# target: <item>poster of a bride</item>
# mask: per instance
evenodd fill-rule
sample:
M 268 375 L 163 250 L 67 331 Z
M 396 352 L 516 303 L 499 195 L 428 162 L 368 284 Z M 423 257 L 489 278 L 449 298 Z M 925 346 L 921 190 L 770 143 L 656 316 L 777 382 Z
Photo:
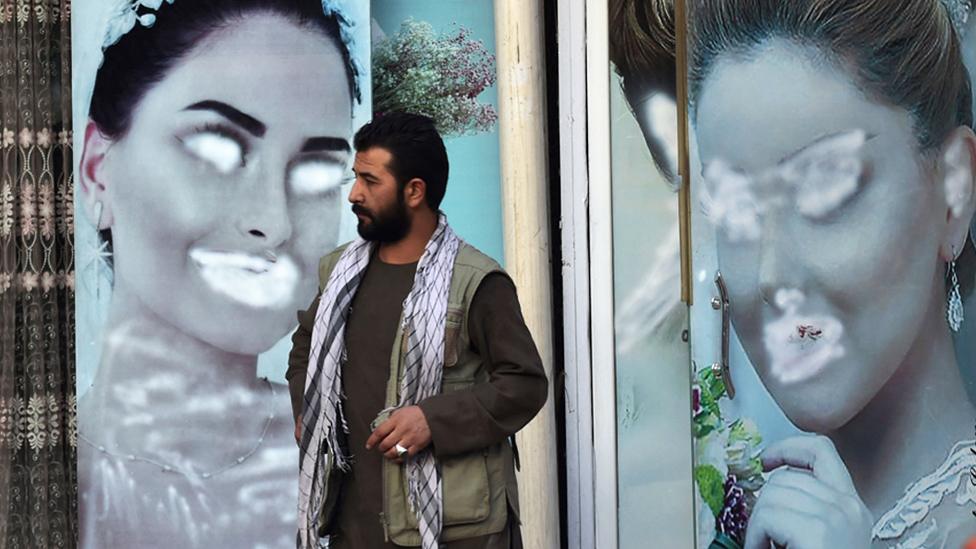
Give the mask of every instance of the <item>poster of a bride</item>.
M 75 6 L 73 42 L 76 127 L 83 128 L 76 143 L 78 231 L 79 538 L 81 547 L 283 547 L 295 544 L 298 450 L 284 375 L 290 333 L 298 323 L 296 315 L 318 291 L 317 260 L 339 242 L 344 180 L 350 171 L 352 130 L 369 115 L 369 3 L 336 0 L 104 0 Z
M 970 81 L 965 65 L 970 3 L 947 0 L 703 0 L 689 2 L 691 184 L 696 215 L 696 246 L 709 245 L 716 260 L 705 280 L 720 273 L 727 289 L 733 339 L 732 370 L 741 380 L 734 400 L 707 373 L 696 388 L 697 488 L 703 509 L 699 546 L 821 548 L 958 547 L 976 532 L 976 490 L 968 480 L 974 442 L 973 284 L 976 255 L 972 236 L 976 156 Z M 668 52 L 674 52 L 673 7 L 667 0 L 610 0 L 622 30 L 610 38 L 614 62 L 658 167 L 671 170 L 667 117 L 648 116 L 649 97 L 675 98 L 666 76 Z M 700 443 L 721 431 L 717 454 Z M 771 406 L 741 406 L 766 398 Z

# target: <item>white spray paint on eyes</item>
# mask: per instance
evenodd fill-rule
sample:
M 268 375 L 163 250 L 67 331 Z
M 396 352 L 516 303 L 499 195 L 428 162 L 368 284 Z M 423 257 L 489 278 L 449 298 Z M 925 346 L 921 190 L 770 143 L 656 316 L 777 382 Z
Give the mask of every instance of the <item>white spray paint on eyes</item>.
M 864 168 L 860 152 L 868 139 L 868 134 L 862 130 L 854 130 L 824 139 L 810 146 L 800 153 L 755 176 L 748 175 L 731 167 L 725 160 L 717 159 L 709 163 L 704 173 L 706 191 L 703 195 L 702 204 L 706 218 L 732 242 L 757 241 L 761 235 L 761 216 L 770 209 L 791 204 L 799 214 L 812 219 L 821 219 L 837 209 L 857 191 Z
M 787 161 L 777 170 L 777 174 L 794 188 L 796 209 L 802 214 L 814 219 L 823 218 L 844 203 L 857 189 L 863 169 L 863 162 L 858 152 L 868 139 L 865 131 L 857 130 L 839 135 L 814 145 L 799 155 Z
M 844 331 L 841 323 L 835 318 L 824 315 L 813 315 L 800 312 L 805 302 L 805 295 L 798 289 L 780 289 L 775 295 L 776 306 L 782 311 L 782 316 L 764 326 L 764 342 L 770 363 L 770 373 L 784 383 L 793 383 L 805 380 L 818 374 L 832 362 L 844 356 L 845 350 L 841 342 Z
M 234 139 L 212 132 L 203 132 L 183 139 L 183 144 L 193 155 L 210 164 L 221 174 L 227 174 L 243 164 L 243 152 L 240 145 Z
M 292 170 L 290 176 L 290 185 L 295 193 L 303 195 L 310 195 L 319 194 L 338 189 L 341 184 L 346 173 L 344 166 L 334 162 L 318 161 L 302 162 Z
M 754 186 L 750 177 L 734 169 L 721 159 L 717 159 L 709 164 L 705 169 L 706 190 L 702 200 L 706 217 L 720 230 L 724 231 L 731 242 L 754 241 L 759 239 L 761 229 L 760 224 L 760 202 L 754 191 Z

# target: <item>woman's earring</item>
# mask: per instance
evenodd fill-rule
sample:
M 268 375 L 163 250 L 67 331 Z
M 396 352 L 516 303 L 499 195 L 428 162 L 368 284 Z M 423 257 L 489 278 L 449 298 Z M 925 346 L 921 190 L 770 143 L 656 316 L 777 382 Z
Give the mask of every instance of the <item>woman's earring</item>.
M 947 307 L 947 319 L 949 326 L 953 332 L 958 332 L 964 319 L 964 312 L 961 298 L 960 287 L 956 272 L 956 264 L 954 248 L 953 249 L 953 258 L 950 262 L 950 271 L 951 283 Z
M 113 280 L 113 273 L 110 262 L 112 255 L 108 241 L 102 240 L 99 235 L 103 212 L 104 207 L 102 201 L 96 201 L 94 205 L 95 229 L 96 255 L 95 259 L 96 263 L 96 269 L 99 275 L 105 276 L 110 284 Z

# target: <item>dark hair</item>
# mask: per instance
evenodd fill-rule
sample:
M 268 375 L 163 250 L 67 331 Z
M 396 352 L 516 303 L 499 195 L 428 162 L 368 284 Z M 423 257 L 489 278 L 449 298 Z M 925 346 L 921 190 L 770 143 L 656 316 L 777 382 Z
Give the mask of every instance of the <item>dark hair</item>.
M 912 115 L 920 151 L 928 152 L 939 147 L 953 130 L 961 126 L 972 126 L 971 85 L 962 57 L 960 45 L 945 7 L 936 0 L 699 0 L 694 0 L 692 28 L 693 48 L 690 78 L 692 105 L 696 105 L 704 81 L 721 55 L 748 56 L 772 39 L 779 38 L 810 47 L 845 69 L 863 92 L 879 101 L 903 108 Z M 973 290 L 976 255 L 970 241 L 957 261 L 964 296 Z
M 416 178 L 423 180 L 426 184 L 426 202 L 432 210 L 437 211 L 446 191 L 449 169 L 449 163 L 443 140 L 437 131 L 433 120 L 426 116 L 401 112 L 390 112 L 377 117 L 359 129 L 354 138 L 354 146 L 357 152 L 362 152 L 375 147 L 380 147 L 390 152 L 392 156 L 391 162 L 387 167 L 395 177 L 401 191 L 410 180 Z
M 674 95 L 676 87 L 676 45 L 674 7 L 673 0 L 610 0 L 609 7 L 610 28 L 615 29 L 610 38 L 609 47 L 610 57 L 623 81 L 625 91 L 628 96 L 638 96 L 650 87 L 660 88 Z
M 954 128 L 972 125 L 971 91 L 959 44 L 947 13 L 941 2 L 933 0 L 797 0 L 696 0 L 693 21 L 694 46 L 691 73 L 691 94 L 694 103 L 700 94 L 702 83 L 721 54 L 748 55 L 772 39 L 780 38 L 815 49 L 848 70 L 861 89 L 874 98 L 907 110 L 914 118 L 918 140 L 922 150 L 938 147 Z
M 162 80 L 177 62 L 192 51 L 202 40 L 249 14 L 258 13 L 280 15 L 299 25 L 320 30 L 335 43 L 341 51 L 353 96 L 358 97 L 357 76 L 348 48 L 342 41 L 338 22 L 335 16 L 325 16 L 321 0 L 176 0 L 172 4 L 165 2 L 154 12 L 155 22 L 150 28 L 137 24 L 116 43 L 105 50 L 103 62 L 97 73 L 90 107 L 89 116 L 105 136 L 116 139 L 124 135 L 130 126 L 133 111 L 150 87 Z

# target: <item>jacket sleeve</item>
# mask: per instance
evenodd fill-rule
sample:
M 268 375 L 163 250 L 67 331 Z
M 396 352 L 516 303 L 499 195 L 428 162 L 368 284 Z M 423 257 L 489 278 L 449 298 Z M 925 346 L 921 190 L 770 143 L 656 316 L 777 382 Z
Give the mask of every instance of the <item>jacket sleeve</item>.
M 419 403 L 431 430 L 435 455 L 440 457 L 460 454 L 500 443 L 528 423 L 544 405 L 548 394 L 548 383 L 540 356 L 522 316 L 514 284 L 508 276 L 493 272 L 484 278 L 475 293 L 468 314 L 468 331 L 472 344 L 485 363 L 489 376 L 486 382 L 479 383 L 468 389 L 437 395 Z
M 304 387 L 311 347 L 311 340 L 315 317 L 321 295 L 317 295 L 308 309 L 297 313 L 299 326 L 292 336 L 292 348 L 289 354 L 288 365 L 285 376 L 288 383 L 294 420 L 302 413 Z

